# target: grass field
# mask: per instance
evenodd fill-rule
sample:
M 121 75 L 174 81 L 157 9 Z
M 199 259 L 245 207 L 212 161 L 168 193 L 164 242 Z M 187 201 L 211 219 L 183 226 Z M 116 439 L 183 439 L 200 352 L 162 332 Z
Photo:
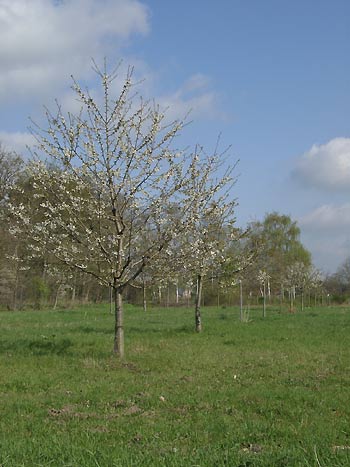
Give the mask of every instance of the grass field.
M 120 363 L 111 353 L 113 342 L 113 319 L 105 306 L 68 311 L 42 312 L 0 312 L 0 467 L 30 466 L 102 467 L 125 466 L 233 466 L 237 467 L 268 466 L 304 466 L 327 467 L 350 466 L 350 311 L 346 308 L 310 310 L 295 315 L 268 310 L 268 317 L 263 321 L 260 311 L 252 312 L 250 323 L 239 323 L 237 309 L 203 309 L 204 333 L 193 333 L 193 311 L 186 309 L 154 309 L 147 313 L 130 306 L 126 313 L 126 360 Z

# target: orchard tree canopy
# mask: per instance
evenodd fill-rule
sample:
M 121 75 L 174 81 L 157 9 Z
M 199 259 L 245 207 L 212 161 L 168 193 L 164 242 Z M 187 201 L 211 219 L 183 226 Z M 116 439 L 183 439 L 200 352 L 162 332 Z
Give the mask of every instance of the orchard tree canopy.
M 23 167 L 23 162 L 20 156 L 13 152 L 7 151 L 0 141 L 0 203 L 6 197 L 11 186 L 14 182 L 19 176 Z
M 55 114 L 46 110 L 47 128 L 33 126 L 33 132 L 38 145 L 32 150 L 33 158 L 27 169 L 33 188 L 33 198 L 25 198 L 20 185 L 13 191 L 11 211 L 14 222 L 12 232 L 18 236 L 24 233 L 29 237 L 32 254 L 42 255 L 47 253 L 70 269 L 75 268 L 114 290 L 115 312 L 115 333 L 114 350 L 122 357 L 124 353 L 124 335 L 122 298 L 125 287 L 133 283 L 148 265 L 163 256 L 172 243 L 182 243 L 189 232 L 196 232 L 195 226 L 199 218 L 206 214 L 209 206 L 216 205 L 219 211 L 234 213 L 226 207 L 227 190 L 232 186 L 231 168 L 220 175 L 221 156 L 216 150 L 209 156 L 198 146 L 191 153 L 172 148 L 175 138 L 183 128 L 184 121 L 167 122 L 163 113 L 153 102 L 146 101 L 136 93 L 131 68 L 128 72 L 118 95 L 113 93 L 117 72 L 108 73 L 106 66 L 103 70 L 95 67 L 102 89 L 101 96 L 95 97 L 73 80 L 73 88 L 82 108 L 77 114 L 65 113 L 58 103 Z

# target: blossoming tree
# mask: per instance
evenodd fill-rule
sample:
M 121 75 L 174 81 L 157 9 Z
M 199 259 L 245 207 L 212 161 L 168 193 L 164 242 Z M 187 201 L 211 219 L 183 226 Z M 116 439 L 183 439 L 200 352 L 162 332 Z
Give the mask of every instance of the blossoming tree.
M 131 69 L 127 74 L 118 96 L 113 96 L 113 88 L 117 74 L 95 67 L 102 86 L 102 98 L 95 97 L 73 80 L 73 88 L 82 106 L 78 114 L 65 113 L 58 103 L 56 114 L 46 111 L 47 127 L 43 128 L 34 125 L 33 130 L 37 142 L 28 170 L 34 190 L 34 199 L 30 200 L 14 196 L 18 201 L 10 207 L 16 224 L 12 232 L 19 234 L 25 232 L 31 240 L 31 250 L 37 254 L 47 253 L 70 269 L 75 268 L 93 277 L 99 282 L 113 290 L 115 317 L 114 352 L 124 357 L 123 290 L 140 276 L 147 265 L 158 259 L 171 244 L 192 231 L 201 209 L 213 200 L 227 180 L 226 175 L 214 184 L 215 171 L 218 167 L 218 154 L 208 157 L 197 151 L 190 153 L 171 149 L 174 138 L 183 129 L 184 121 L 166 122 L 164 115 L 154 103 L 145 101 L 135 93 Z

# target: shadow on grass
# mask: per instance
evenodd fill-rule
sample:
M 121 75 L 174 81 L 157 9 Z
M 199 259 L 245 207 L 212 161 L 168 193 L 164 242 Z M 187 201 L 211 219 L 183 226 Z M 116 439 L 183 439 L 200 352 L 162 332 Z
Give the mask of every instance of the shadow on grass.
M 26 340 L 21 339 L 16 341 L 0 342 L 0 354 L 9 353 L 14 353 L 40 356 L 47 355 L 64 355 L 70 354 L 68 350 L 73 346 L 73 342 L 69 339 L 65 339 L 55 340 L 56 339 L 48 340 L 44 339 Z
M 112 326 L 110 329 L 104 328 L 106 329 L 99 328 L 95 328 L 91 326 L 78 326 L 71 329 L 70 330 L 71 333 L 77 333 L 92 334 L 94 333 L 99 334 L 103 334 L 108 335 L 113 334 L 114 330 Z
M 232 346 L 236 346 L 237 344 L 237 342 L 236 341 L 231 339 L 232 340 L 227 340 L 223 341 L 224 346 L 225 345 Z
M 134 334 L 162 334 L 167 337 L 176 336 L 182 335 L 193 334 L 194 332 L 193 326 L 185 325 L 174 327 L 169 328 L 160 326 L 158 327 L 151 326 L 148 324 L 145 326 L 133 326 L 127 327 L 127 331 Z

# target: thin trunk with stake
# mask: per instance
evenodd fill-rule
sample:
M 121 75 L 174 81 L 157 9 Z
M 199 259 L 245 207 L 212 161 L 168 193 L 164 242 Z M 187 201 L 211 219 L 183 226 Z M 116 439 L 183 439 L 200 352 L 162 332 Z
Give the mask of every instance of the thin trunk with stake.
M 240 297 L 240 320 L 242 323 L 243 319 L 243 289 L 242 280 L 239 280 Z
M 196 293 L 195 310 L 195 328 L 196 332 L 201 332 L 202 330 L 202 324 L 200 308 L 201 306 L 202 284 L 202 279 L 203 279 L 201 274 L 198 274 L 197 279 L 197 289 Z
M 302 287 L 301 292 L 301 310 L 303 313 L 304 309 L 304 290 Z
M 147 310 L 147 305 L 146 288 L 146 282 L 144 276 L 142 279 L 142 286 L 143 304 L 143 311 L 146 312 Z
M 267 317 L 266 316 L 266 283 L 264 280 L 263 285 L 263 318 Z
M 120 287 L 114 286 L 113 289 L 114 296 L 115 316 L 115 322 L 114 345 L 114 353 L 118 354 L 120 358 L 124 358 L 124 336 L 123 309 L 122 292 Z

